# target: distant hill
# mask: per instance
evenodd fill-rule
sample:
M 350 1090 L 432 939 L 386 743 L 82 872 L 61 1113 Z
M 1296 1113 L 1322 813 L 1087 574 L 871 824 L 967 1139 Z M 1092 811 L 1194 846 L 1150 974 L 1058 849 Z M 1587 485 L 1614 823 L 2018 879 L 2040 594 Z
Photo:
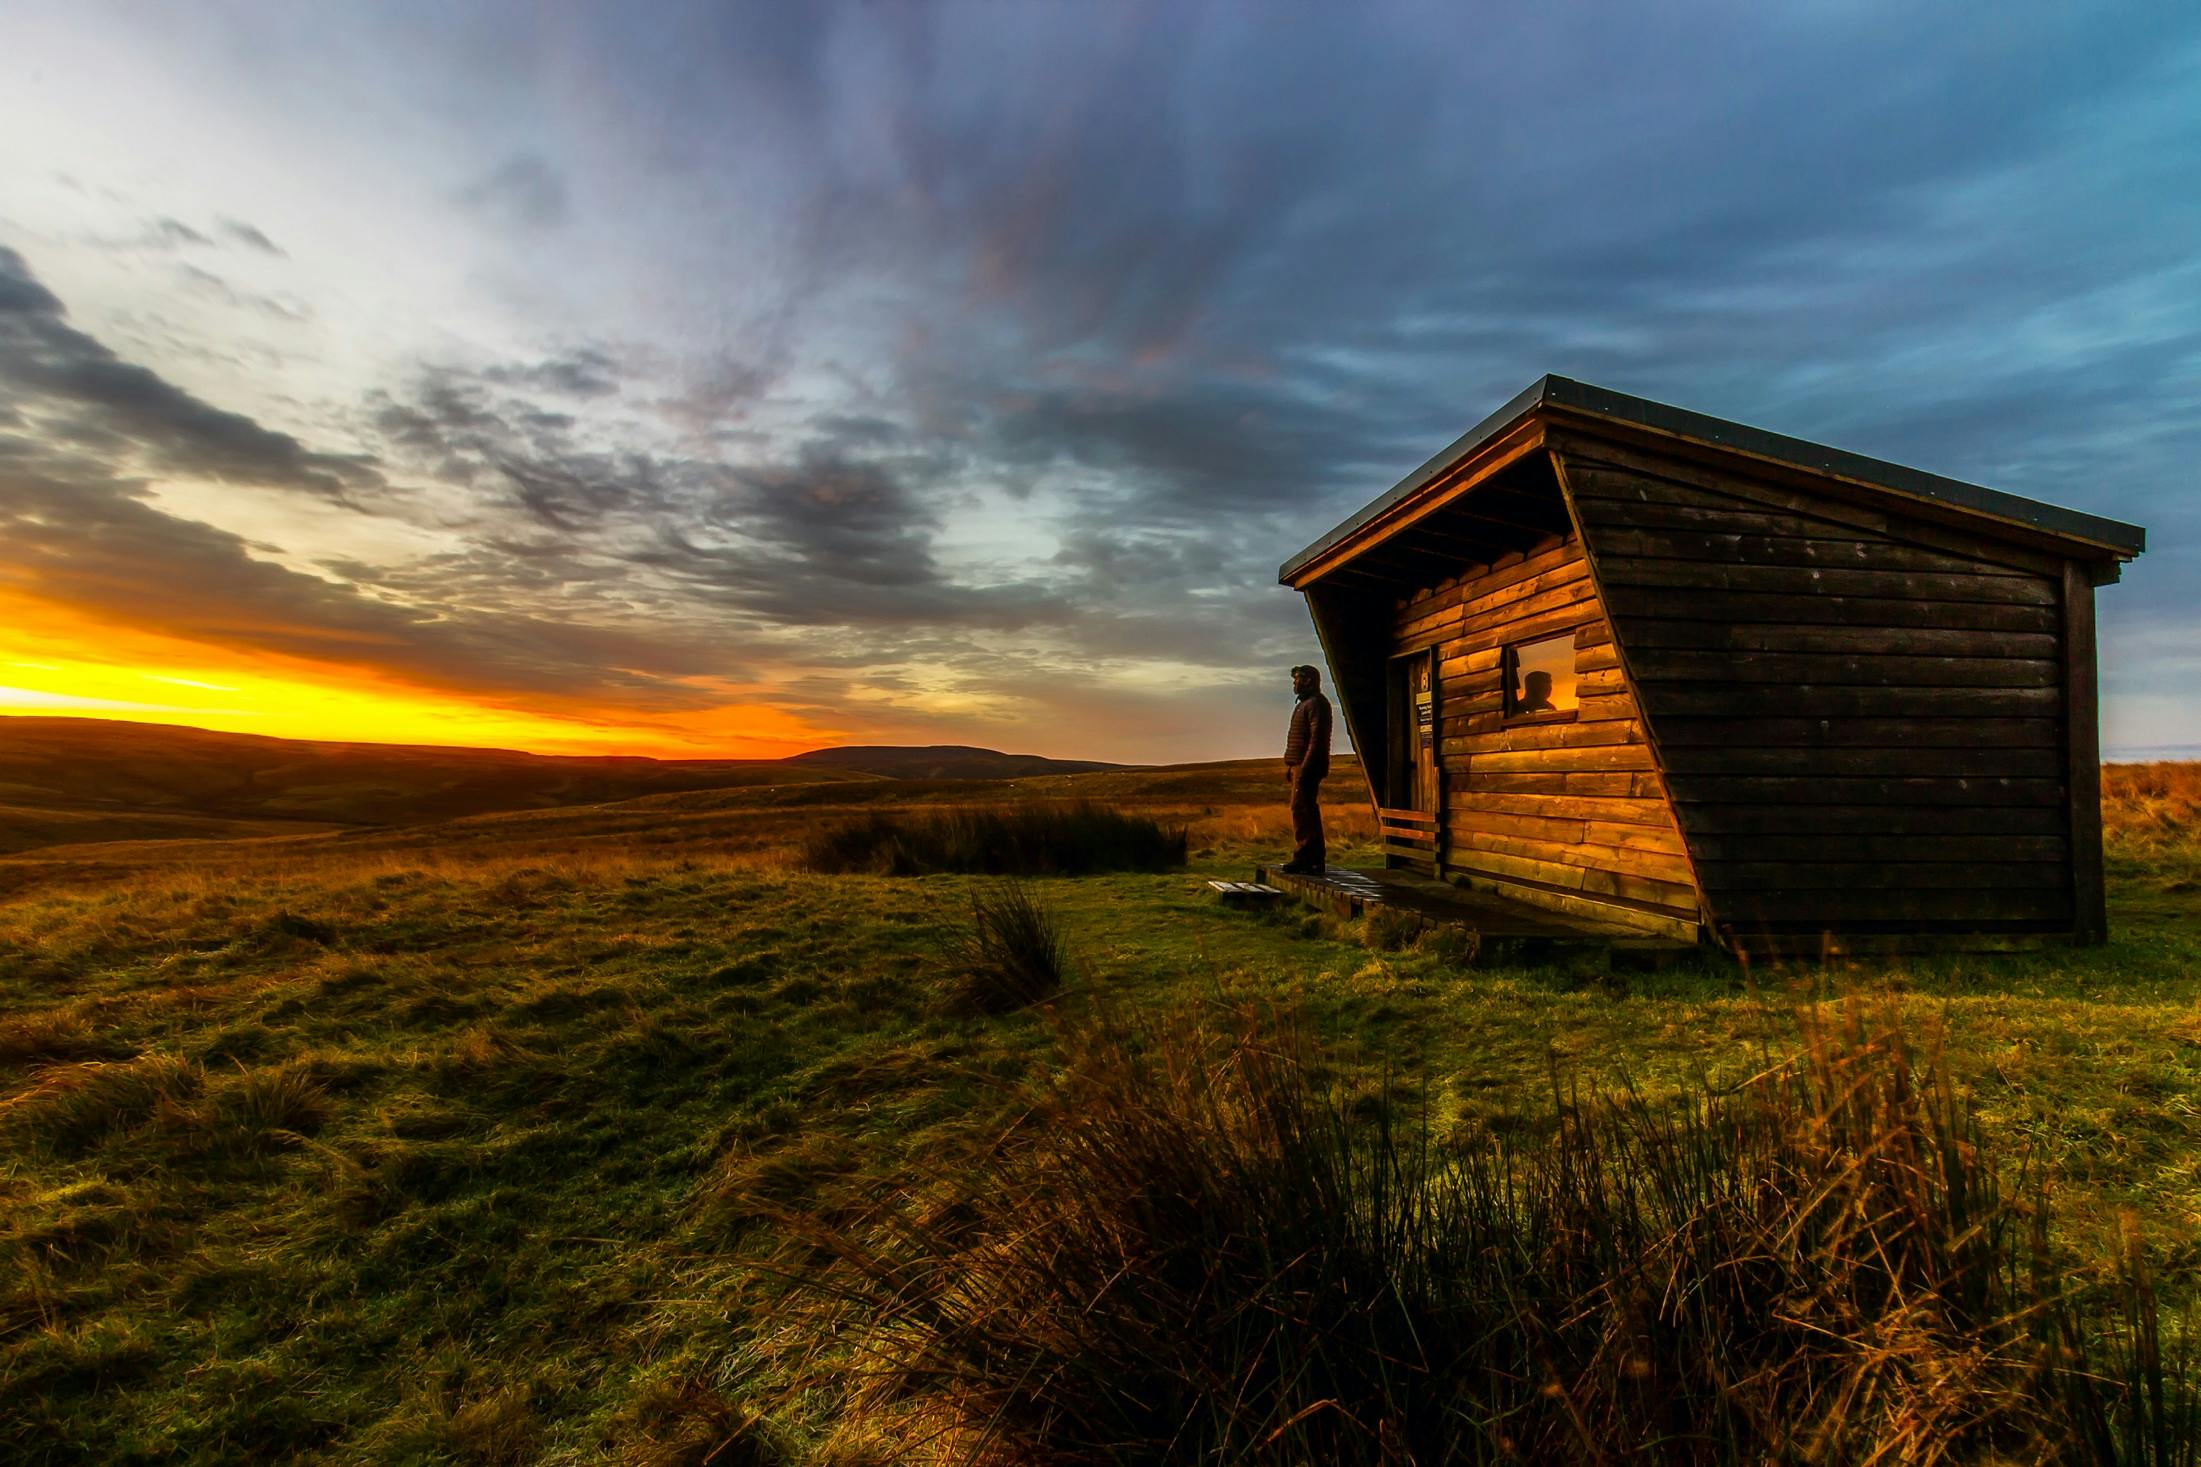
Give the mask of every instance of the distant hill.
M 967 747 L 829 749 L 782 760 L 668 760 L 622 756 L 551 756 L 496 749 L 307 741 L 96 719 L 0 716 L 0 855 L 59 845 L 109 841 L 306 834 L 340 828 L 411 826 L 492 813 L 600 805 L 659 794 L 892 780 L 999 779 L 1110 770 L 1121 766 L 1007 754 Z
M 847 746 L 810 751 L 783 761 L 791 764 L 869 774 L 898 780 L 1003 779 L 1116 770 L 1127 766 L 1094 761 L 1061 760 L 1032 755 L 1008 754 L 973 746 L 937 745 L 933 746 Z
M 660 760 L 638 757 L 546 756 L 506 750 L 306 741 L 114 721 L 26 716 L 0 718 L 0 852 L 71 842 L 197 834 L 267 834 L 286 829 L 407 825 L 493 812 L 603 803 L 659 792 L 864 779 L 862 774 L 771 760 Z

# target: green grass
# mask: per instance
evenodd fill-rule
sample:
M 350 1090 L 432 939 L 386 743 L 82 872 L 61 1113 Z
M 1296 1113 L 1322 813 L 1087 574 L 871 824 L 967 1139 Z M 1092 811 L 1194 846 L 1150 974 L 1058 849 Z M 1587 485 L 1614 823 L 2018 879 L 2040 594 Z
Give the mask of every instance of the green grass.
M 443 860 L 432 840 L 303 856 L 179 854 L 42 866 L 0 904 L 0 1363 L 0 1455 L 16 1461 L 220 1461 L 299 1454 L 341 1461 L 701 1461 L 760 1410 L 784 1452 L 749 1459 L 801 1461 L 828 1424 L 831 1401 L 789 1399 L 776 1341 L 794 1220 L 851 1223 L 988 1144 L 1021 1112 L 1023 1087 L 1059 1063 L 1058 1035 L 1044 1011 L 974 1014 L 957 956 L 982 880 L 820 875 L 714 852 L 715 835 L 666 852 L 635 835 L 568 850 L 500 836 L 495 855 Z M 1424 1109 L 1440 1148 L 1549 1133 L 1553 1066 L 1588 1088 L 1628 1082 L 1652 1105 L 1747 1075 L 1796 1043 L 1796 1009 L 1840 991 L 1882 994 L 1915 1032 L 1934 1033 L 1989 1142 L 2030 1157 L 2051 1179 L 2061 1257 L 2106 1258 L 2128 1207 L 2173 1289 L 2201 1275 L 2201 901 L 2201 848 L 2182 816 L 2111 848 L 2113 944 L 2101 949 L 1742 973 L 1713 962 L 1638 973 L 1586 957 L 1548 968 L 1507 967 L 1429 940 L 1380 951 L 1329 918 L 1222 910 L 1199 885 L 1277 851 L 1280 821 L 1224 800 L 1196 822 L 1187 870 L 1036 882 L 1061 923 L 1081 984 L 1135 1015 L 1247 1000 L 1289 1006 L 1326 1045 L 1347 1113 Z

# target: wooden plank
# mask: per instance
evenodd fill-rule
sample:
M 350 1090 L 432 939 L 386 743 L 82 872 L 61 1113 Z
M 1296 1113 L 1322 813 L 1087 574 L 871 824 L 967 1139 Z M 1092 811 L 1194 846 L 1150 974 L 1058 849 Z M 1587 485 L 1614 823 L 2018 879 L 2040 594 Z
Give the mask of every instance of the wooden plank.
M 2070 920 L 2070 894 L 2061 890 L 1973 891 L 1932 889 L 1852 890 L 1827 889 L 1804 892 L 1764 893 L 1709 892 L 1715 923 L 1743 928 L 1772 922 L 1785 926 L 1859 923 L 1906 925 L 1931 922 L 1954 926 L 1976 922 L 2046 924 Z
M 1568 747 L 1480 753 L 1474 757 L 1471 768 L 1477 781 L 1485 774 L 1538 771 L 1577 771 L 1648 770 L 1655 767 L 1651 752 L 1647 744 L 1624 744 L 1582 747 Z
M 1700 940 L 1700 925 L 1693 914 L 1683 916 L 1661 911 L 1650 911 L 1573 892 L 1548 890 L 1531 882 L 1519 882 L 1489 874 L 1446 867 L 1446 874 L 1467 887 L 1576 918 L 1604 923 L 1620 923 L 1640 931 L 1691 944 Z
M 1868 523 L 1845 523 L 1840 506 L 1820 506 L 1829 513 L 1802 514 L 1775 510 L 1762 502 L 1662 485 L 1662 498 L 1633 500 L 1577 492 L 1578 510 L 1600 553 L 1647 555 L 1662 558 L 1756 560 L 1764 556 L 1767 563 L 1796 563 L 1794 546 L 1721 543 L 1736 536 L 1747 542 L 1823 542 L 1804 563 L 1834 563 L 1851 556 L 1889 568 L 1978 573 L 2045 575 L 2047 568 L 1980 556 L 1978 547 L 1928 546 L 1913 536 L 1898 535 Z M 1644 524 L 1658 511 L 1689 523 Z M 1570 487 L 1582 475 L 1570 469 Z
M 1667 648 L 1699 651 L 1864 654 L 1973 658 L 2061 659 L 2061 640 L 2056 635 L 1966 628 L 1851 626 L 1797 624 L 1775 625 L 1726 621 L 1666 620 L 1646 618 L 1630 623 L 1629 646 L 1635 652 Z
M 2107 940 L 2106 899 L 2102 852 L 2102 826 L 2096 638 L 2093 586 L 2077 563 L 2066 563 L 2061 584 L 2064 618 L 2064 676 L 2069 824 L 2075 941 L 2092 944 Z
M 1664 791 L 1655 774 L 1619 772 L 1502 772 L 1486 774 L 1470 767 L 1470 788 L 1501 793 L 1597 796 L 1632 798 L 1663 798 Z
M 1687 858 L 1690 853 L 1678 830 L 1672 825 L 1670 814 L 1659 824 L 1654 826 L 1586 821 L 1583 839 L 1587 844 L 1653 851 Z
M 2044 659 L 2005 657 L 1948 657 L 1801 652 L 1699 651 L 1663 647 L 1633 649 L 1630 662 L 1639 681 L 1675 681 L 1800 684 L 1819 686 L 2045 688 L 2061 681 L 2060 664 Z
M 2068 823 L 2058 806 L 1932 805 L 1901 804 L 1768 806 L 1761 803 L 1681 802 L 1677 811 L 1692 844 L 1706 836 L 1750 837 L 1769 834 L 1803 837 L 1878 835 L 2064 836 Z
M 1477 619 L 1473 624 L 1459 623 L 1416 637 L 1400 640 L 1401 652 L 1418 650 L 1427 645 L 1438 645 L 1441 657 L 1451 659 L 1496 649 L 1513 642 L 1533 640 L 1575 631 L 1586 626 L 1603 626 L 1602 620 L 1585 620 L 1597 616 L 1594 588 L 1588 588 L 1582 596 L 1567 600 L 1556 609 L 1513 620 Z
M 1402 638 L 1411 640 L 1434 626 L 1466 623 L 1514 608 L 1542 604 L 1540 599 L 1587 581 L 1587 564 L 1578 553 L 1570 553 L 1560 562 L 1536 574 L 1507 578 L 1502 574 L 1461 582 L 1456 596 L 1449 592 L 1411 605 L 1397 629 Z
M 1937 833 L 1883 834 L 1767 833 L 1738 836 L 1695 835 L 1690 842 L 1691 853 L 1702 863 L 1763 861 L 1770 862 L 1825 860 L 1897 865 L 1907 862 L 1966 862 L 1988 867 L 2000 863 L 2066 862 L 2069 845 L 2062 835 L 1957 835 Z
M 1589 870 L 1645 877 L 1687 888 L 1694 882 L 1689 862 L 1679 855 L 1638 849 L 1553 842 L 1481 830 L 1456 831 L 1452 860 L 1456 864 L 1477 865 L 1485 853 L 1525 858 L 1548 864 L 1583 867 Z
M 1670 815 L 1663 800 L 1639 799 L 1619 799 L 1507 794 L 1469 788 L 1456 788 L 1449 799 L 1454 821 L 1491 815 L 1505 815 L 1562 820 L 1596 821 L 1636 826 L 1669 827 Z
M 1848 806 L 1892 803 L 1910 805 L 1985 805 L 2060 808 L 2068 801 L 2061 778 L 1883 778 L 1816 775 L 1806 777 L 1672 774 L 1669 780 L 1676 801 L 1687 803 L 1720 801 L 1798 807 L 1821 805 Z
M 1824 627 L 1941 627 L 1982 631 L 2059 631 L 2060 617 L 2055 609 L 1955 600 L 1908 600 L 1894 596 L 1800 596 L 1716 589 L 1606 585 L 1605 606 L 1631 630 L 1642 620 L 1711 620 L 1766 627 L 1817 625 Z
M 1402 653 L 1419 650 L 1427 646 L 1462 641 L 1471 649 L 1487 636 L 1509 641 L 1522 639 L 1518 632 L 1506 630 L 1538 617 L 1550 615 L 1557 630 L 1564 630 L 1575 621 L 1562 613 L 1572 612 L 1583 617 L 1595 603 L 1596 588 L 1584 577 L 1530 594 L 1500 606 L 1431 622 L 1398 638 L 1398 650 Z
M 1585 838 L 1588 822 L 1540 816 L 1476 811 L 1462 811 L 1456 809 L 1449 827 L 1452 838 L 1457 841 L 1477 831 L 1536 839 L 1559 844 L 1579 843 Z
M 1582 554 L 1579 544 L 1567 540 L 1532 555 L 1501 557 L 1495 562 L 1478 566 L 1463 563 L 1461 576 L 1453 585 L 1413 598 L 1412 609 L 1416 616 L 1437 610 L 1455 609 L 1474 596 L 1506 588 L 1558 568 L 1581 562 Z
M 1576 690 L 1578 699 L 1588 699 L 1607 694 L 1619 694 L 1627 691 L 1626 680 L 1617 665 L 1602 670 L 1594 671 L 1577 669 Z
M 1732 459 L 1717 449 L 1701 449 L 1676 440 L 1664 440 L 1654 449 L 1556 426 L 1547 436 L 1550 447 L 1569 473 L 1648 477 L 1653 481 L 1636 497 L 1644 501 L 1674 502 L 1677 488 L 1718 495 L 1711 508 L 1738 501 L 1752 508 L 1799 514 L 1870 531 L 1958 556 L 2040 574 L 2056 574 L 2062 553 L 2053 545 L 2015 543 L 2031 536 L 2024 527 L 1986 522 L 1968 512 L 1918 501 L 1891 506 L 1885 486 L 1862 487 L 1791 465 L 1759 461 L 1755 473 L 1737 473 Z M 1625 483 L 1613 487 L 1624 496 Z
M 1385 822 L 1432 826 L 1438 823 L 1439 817 L 1433 812 L 1409 809 L 1379 807 L 1377 811 L 1378 817 Z
M 1454 851 L 1446 867 L 1448 873 L 1460 872 L 1532 882 L 1552 891 L 1576 892 L 1584 896 L 1617 898 L 1674 913 L 1694 913 L 1698 905 L 1695 886 L 1472 848 L 1464 848 Z
M 1720 717 L 1780 716 L 1807 713 L 1815 717 L 1932 718 L 1978 717 L 2003 719 L 2054 714 L 2063 699 L 2058 688 L 1962 688 L 1741 685 L 1705 683 L 1661 683 L 1648 698 L 1650 718 L 1661 726 L 1672 718 L 1700 715 Z
M 1942 718 L 1880 719 L 1845 717 L 1731 718 L 1673 717 L 1663 720 L 1660 731 L 1670 765 L 1681 748 L 1699 746 L 1736 748 L 1805 746 L 1880 747 L 1907 744 L 1914 747 L 2013 748 L 2061 748 L 2060 727 L 2052 717 L 2023 718 Z
M 1912 571 L 1954 575 L 2009 574 L 2007 569 L 1887 541 L 1807 535 L 1775 535 L 1710 531 L 1657 530 L 1610 526 L 1596 531 L 1599 556 L 1745 565 Z
M 2038 577 L 2002 574 L 1962 574 L 1777 566 L 1729 565 L 1617 557 L 1599 560 L 1599 579 L 1606 586 L 1654 587 L 1815 598 L 1822 595 L 1847 595 L 1918 601 L 2048 606 L 2055 603 L 2055 589 Z
M 2062 750 L 2043 748 L 1936 746 L 1863 747 L 1846 745 L 1799 746 L 1758 748 L 1681 745 L 1667 749 L 1665 774 L 1676 783 L 1695 776 L 1768 775 L 1822 776 L 1831 768 L 1838 768 L 1843 777 L 1905 777 L 1940 776 L 1985 779 L 2001 777 L 2060 778 L 2065 770 Z
M 1477 755 L 1518 750 L 1579 748 L 1638 743 L 1643 741 L 1641 723 L 1634 719 L 1585 724 L 1580 722 L 1550 723 L 1514 723 L 1473 735 L 1461 735 L 1470 751 Z
M 1707 892 L 1818 890 L 1872 890 L 1891 888 L 1987 890 L 2050 889 L 2062 893 L 2068 876 L 2062 863 L 1904 861 L 1880 863 L 1843 860 L 1790 862 L 1746 860 L 1729 862 L 1700 861 L 1698 870 Z
M 1380 831 L 1386 845 L 1400 844 L 1433 848 L 1437 839 L 1435 831 L 1407 829 L 1387 826 Z
M 1616 584 L 1605 586 L 1603 599 L 1611 614 L 1632 628 L 1641 619 L 1709 620 L 1752 625 L 1822 624 L 1855 627 L 1915 627 L 2049 633 L 2059 632 L 2060 616 L 2053 608 L 1980 602 L 1951 602 L 1898 597 L 1825 594 L 1810 596 L 1714 589 L 1632 587 Z

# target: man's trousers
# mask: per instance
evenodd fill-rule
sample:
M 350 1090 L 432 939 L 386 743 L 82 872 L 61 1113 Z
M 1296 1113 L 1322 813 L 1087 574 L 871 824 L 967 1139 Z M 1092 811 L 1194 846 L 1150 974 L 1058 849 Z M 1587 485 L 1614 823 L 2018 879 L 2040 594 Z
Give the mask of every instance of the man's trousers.
M 1313 778 L 1294 777 L 1291 784 L 1290 809 L 1295 847 L 1291 865 L 1317 874 L 1326 868 L 1326 849 L 1318 797 L 1321 775 Z

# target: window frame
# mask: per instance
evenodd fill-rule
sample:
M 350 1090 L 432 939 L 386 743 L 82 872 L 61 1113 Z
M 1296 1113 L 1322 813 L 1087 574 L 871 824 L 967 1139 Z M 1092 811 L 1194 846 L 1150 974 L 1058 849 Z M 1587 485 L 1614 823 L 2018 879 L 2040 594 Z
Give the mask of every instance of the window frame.
M 1505 643 L 1500 662 L 1502 719 L 1508 725 L 1556 724 L 1577 721 L 1579 717 L 1579 649 L 1575 644 L 1575 628 L 1567 631 Z M 1569 651 L 1569 670 L 1574 679 L 1576 707 L 1534 712 L 1521 712 L 1516 707 L 1515 688 L 1522 649 L 1558 642 L 1563 639 Z

